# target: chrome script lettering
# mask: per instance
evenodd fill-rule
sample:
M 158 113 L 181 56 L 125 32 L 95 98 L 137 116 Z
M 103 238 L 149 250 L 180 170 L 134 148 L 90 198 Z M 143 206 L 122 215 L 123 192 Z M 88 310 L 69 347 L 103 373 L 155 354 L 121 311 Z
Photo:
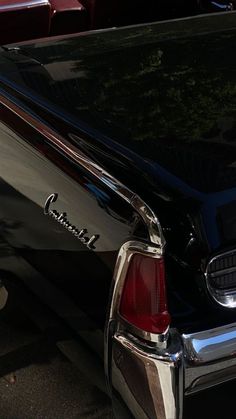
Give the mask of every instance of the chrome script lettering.
M 86 236 L 88 232 L 86 228 L 83 228 L 80 230 L 75 226 L 71 224 L 67 218 L 67 213 L 65 212 L 60 213 L 56 210 L 50 208 L 52 203 L 56 202 L 58 197 L 58 193 L 54 193 L 50 195 L 49 195 L 45 203 L 44 208 L 44 214 L 50 216 L 54 219 L 64 227 L 70 232 L 90 249 L 95 249 L 94 243 L 98 240 L 99 236 L 100 235 L 93 235 L 90 237 Z

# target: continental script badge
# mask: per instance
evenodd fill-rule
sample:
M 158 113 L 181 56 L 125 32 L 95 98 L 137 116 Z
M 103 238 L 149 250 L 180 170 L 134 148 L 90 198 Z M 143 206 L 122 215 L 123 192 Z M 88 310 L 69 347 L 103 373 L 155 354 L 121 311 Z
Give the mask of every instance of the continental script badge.
M 49 195 L 45 203 L 44 208 L 44 214 L 47 215 L 51 216 L 53 218 L 65 228 L 74 235 L 75 239 L 76 238 L 86 245 L 88 249 L 94 250 L 95 248 L 94 243 L 99 239 L 99 235 L 92 235 L 91 237 L 87 236 L 88 232 L 86 228 L 79 229 L 71 223 L 70 222 L 67 218 L 67 213 L 65 212 L 60 213 L 56 210 L 55 209 L 51 209 L 51 204 L 57 201 L 58 195 L 57 193 L 52 193 L 54 194 Z

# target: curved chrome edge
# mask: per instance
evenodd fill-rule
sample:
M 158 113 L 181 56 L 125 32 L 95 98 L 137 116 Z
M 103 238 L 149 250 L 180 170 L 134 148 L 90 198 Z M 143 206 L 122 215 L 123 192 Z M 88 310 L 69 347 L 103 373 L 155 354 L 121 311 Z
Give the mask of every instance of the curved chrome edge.
M 221 11 L 233 11 L 234 9 L 233 3 L 231 2 L 230 2 L 227 4 L 222 4 L 217 1 L 215 1 L 211 0 L 210 2 L 213 6 L 217 8 Z
M 113 279 L 112 283 L 108 315 L 105 330 L 104 360 L 105 364 L 105 372 L 110 392 L 114 386 L 114 378 L 111 372 L 114 368 L 114 364 L 113 359 L 116 345 L 123 347 L 125 341 L 125 353 L 128 358 L 130 349 L 135 360 L 134 347 L 138 354 L 148 352 L 150 357 L 159 355 L 159 362 L 175 362 L 178 357 L 179 360 L 179 350 L 181 346 L 179 343 L 178 351 L 173 352 L 173 356 L 166 351 L 170 341 L 169 336 L 169 327 L 163 334 L 155 334 L 146 332 L 131 325 L 119 316 L 119 306 L 126 275 L 131 259 L 134 254 L 142 254 L 154 258 L 161 258 L 163 254 L 163 248 L 158 246 L 138 241 L 128 241 L 121 246 L 117 259 L 114 271 Z M 114 387 L 121 386 L 117 384 Z
M 204 274 L 206 282 L 207 288 L 210 294 L 215 301 L 222 306 L 228 308 L 235 308 L 236 306 L 236 289 L 226 290 L 220 290 L 215 288 L 210 285 L 209 280 L 209 268 L 211 264 L 212 263 L 216 260 L 225 256 L 233 254 L 236 254 L 236 250 L 234 249 L 235 250 L 230 250 L 219 254 L 214 256 L 208 261 Z M 235 272 L 236 268 L 236 266 L 234 270 Z
M 114 331 L 112 322 L 110 328 L 110 348 L 107 372 L 111 397 L 118 392 L 123 400 L 129 407 L 134 418 L 143 418 L 154 417 L 158 419 L 175 418 L 182 419 L 184 397 L 223 383 L 236 378 L 236 323 L 194 333 L 180 335 L 177 330 L 170 329 L 167 348 L 145 346 L 138 341 L 119 331 Z M 152 395 L 145 399 L 145 404 L 139 390 L 142 382 L 142 393 Z M 148 415 L 146 407 L 154 412 L 152 416 Z
M 163 249 L 159 247 L 138 241 L 128 241 L 122 245 L 118 254 L 113 276 L 110 307 L 108 317 L 108 322 L 117 321 L 116 330 L 125 331 L 139 337 L 145 341 L 157 344 L 160 346 L 164 346 L 168 337 L 168 327 L 164 334 L 155 334 L 146 332 L 131 325 L 120 318 L 118 310 L 119 310 L 120 301 L 125 279 L 131 259 L 134 254 L 141 254 L 155 258 L 160 258 L 163 254 Z
M 145 418 L 154 417 L 158 419 L 181 419 L 183 414 L 183 407 L 184 397 L 209 387 L 217 385 L 236 377 L 236 323 L 190 334 L 182 334 L 171 328 L 161 335 L 154 335 L 145 336 L 142 331 L 138 331 L 120 319 L 118 309 L 125 277 L 132 255 L 138 253 L 157 258 L 162 257 L 162 249 L 156 246 L 134 241 L 126 242 L 121 248 L 117 260 L 114 275 L 110 309 L 106 328 L 105 345 L 105 370 L 109 392 L 112 398 L 116 398 L 117 393 L 135 418 Z M 139 389 L 142 382 L 142 394 Z M 145 402 L 141 395 L 145 394 Z
M 189 364 L 197 365 L 204 364 L 217 361 L 219 359 L 235 356 L 236 358 L 236 323 L 226 325 L 222 326 L 212 329 L 204 331 L 188 334 L 183 334 L 182 337 L 186 355 Z
M 190 394 L 201 390 L 227 381 L 236 377 L 236 323 L 226 325 L 205 331 L 188 334 L 183 334 L 182 337 L 185 361 L 185 393 Z
M 111 396 L 113 400 L 117 393 L 128 407 L 132 417 L 146 419 L 152 417 L 158 419 L 181 419 L 183 408 L 183 355 L 180 340 L 173 336 L 172 343 L 167 351 L 158 351 L 156 348 L 149 351 L 144 350 L 136 345 L 121 333 L 115 333 L 112 338 L 112 349 L 110 363 Z
M 194 333 L 180 335 L 177 330 L 169 329 L 168 345 L 165 349 L 157 347 L 140 346 L 139 341 L 134 341 L 128 336 L 120 332 L 115 332 L 110 337 L 111 350 L 109 356 L 109 380 L 111 397 L 114 390 L 119 393 L 136 418 L 156 417 L 157 419 L 170 418 L 182 419 L 184 397 L 223 383 L 236 378 L 236 323 Z M 145 394 L 147 389 L 152 395 L 142 403 L 143 399 L 138 392 L 140 381 L 142 385 L 142 390 Z M 155 411 L 155 415 L 151 416 L 147 415 L 145 409 L 147 405 Z
M 5 11 L 13 11 L 24 8 L 28 9 L 34 7 L 43 6 L 44 5 L 51 7 L 50 4 L 51 3 L 47 0 L 32 0 L 28 1 L 23 1 L 20 3 L 15 3 L 13 2 L 9 4 L 4 4 L 0 5 L 0 12 Z
M 165 245 L 165 241 L 162 229 L 158 219 L 152 209 L 136 194 L 96 163 L 94 162 L 76 147 L 71 144 L 62 136 L 40 120 L 25 111 L 13 102 L 1 94 L 0 95 L 0 103 L 6 107 L 48 139 L 52 144 L 56 146 L 72 159 L 79 164 L 105 184 L 133 207 L 141 217 L 146 225 L 148 230 L 151 243 L 158 245 L 162 250 Z

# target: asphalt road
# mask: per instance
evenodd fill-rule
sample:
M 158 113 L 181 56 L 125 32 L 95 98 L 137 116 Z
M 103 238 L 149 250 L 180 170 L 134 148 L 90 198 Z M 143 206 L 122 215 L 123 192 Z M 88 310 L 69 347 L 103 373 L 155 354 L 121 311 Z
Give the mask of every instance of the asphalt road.
M 79 419 L 108 419 L 112 418 L 111 410 L 108 398 L 94 386 L 86 380 L 66 358 L 57 351 L 51 348 L 51 360 L 47 363 L 33 364 L 27 367 L 21 369 L 16 372 L 16 380 L 14 384 L 9 383 L 10 377 L 5 377 L 0 379 L 0 419 Z
M 67 358 L 60 353 L 57 348 L 52 346 L 46 342 L 41 341 L 38 349 L 44 357 L 44 361 L 33 363 L 20 369 L 13 375 L 0 378 L 0 419 L 112 419 L 112 413 L 109 398 L 95 386 L 87 380 Z M 235 387 L 236 383 L 232 382 L 225 385 L 209 390 L 204 395 L 203 393 L 188 399 L 185 404 L 185 419 L 235 419 L 234 402 Z
M 58 348 L 58 341 L 51 333 L 55 328 L 55 322 L 46 313 L 46 309 L 36 311 L 36 301 L 29 307 L 29 300 L 23 299 L 18 293 L 18 298 L 8 298 L 6 306 L 0 311 L 0 419 L 112 419 L 112 413 L 109 399 L 94 383 L 96 377 L 89 373 L 90 381 Z M 70 340 L 61 341 L 62 348 L 70 349 L 69 353 L 73 355 L 76 349 L 71 345 Z M 28 316 L 22 306 L 33 311 L 38 324 L 45 327 L 38 327 Z M 4 305 L 0 302 L 0 309 Z M 1 291 L 0 298 L 3 295 Z

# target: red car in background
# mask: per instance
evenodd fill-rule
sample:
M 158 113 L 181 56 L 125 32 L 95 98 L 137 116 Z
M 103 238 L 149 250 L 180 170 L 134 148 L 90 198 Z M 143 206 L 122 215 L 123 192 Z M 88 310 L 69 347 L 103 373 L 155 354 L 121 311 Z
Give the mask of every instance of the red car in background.
M 0 44 L 16 42 L 55 35 L 80 32 L 87 30 L 116 26 L 122 26 L 132 24 L 186 16 L 205 12 L 230 10 L 234 9 L 234 1 L 227 0 L 152 0 L 73 0 L 0 0 Z
M 87 25 L 87 14 L 85 9 L 82 4 L 76 0 L 0 0 L 0 44 L 15 42 L 31 39 L 50 36 L 51 35 L 62 34 L 76 32 L 84 30 Z

